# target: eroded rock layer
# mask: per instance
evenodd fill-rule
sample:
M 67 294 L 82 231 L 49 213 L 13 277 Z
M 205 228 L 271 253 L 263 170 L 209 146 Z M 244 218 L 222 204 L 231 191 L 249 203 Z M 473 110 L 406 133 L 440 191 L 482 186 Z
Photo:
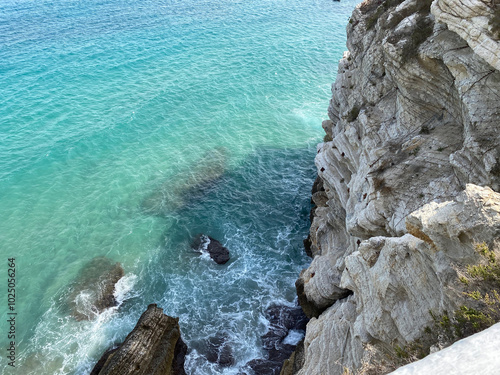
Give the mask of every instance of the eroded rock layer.
M 320 178 L 312 198 L 316 205 L 307 246 L 314 259 L 297 281 L 299 300 L 311 320 L 307 328 L 302 369 L 293 371 L 301 375 L 328 374 L 344 374 L 346 370 L 362 373 L 387 373 L 398 365 L 397 361 L 381 363 L 400 349 L 416 343 L 427 350 L 432 346 L 439 348 L 442 344 L 429 334 L 438 316 L 461 309 L 464 292 L 460 279 L 468 266 L 484 262 L 483 255 L 498 252 L 500 222 L 500 140 L 500 78 L 497 6 L 493 0 L 366 0 L 355 9 L 348 25 L 348 50 L 340 62 L 337 79 L 333 86 L 328 119 L 322 124 L 330 141 L 320 144 L 315 160 Z M 478 251 L 478 245 L 483 243 L 488 250 Z
M 180 329 L 178 323 L 178 318 L 173 318 L 163 314 L 163 310 L 152 303 L 142 315 L 135 327 L 122 344 L 115 349 L 106 352 L 97 364 L 92 373 L 98 375 L 139 375 L 143 374 L 154 375 L 185 375 L 184 368 L 184 359 L 187 349 L 180 336 Z

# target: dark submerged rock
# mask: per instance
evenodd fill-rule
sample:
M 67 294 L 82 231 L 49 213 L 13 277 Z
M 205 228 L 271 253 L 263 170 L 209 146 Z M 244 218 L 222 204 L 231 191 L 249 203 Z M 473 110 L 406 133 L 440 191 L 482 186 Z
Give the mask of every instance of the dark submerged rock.
M 257 359 L 250 361 L 247 365 L 253 370 L 255 375 L 279 375 L 283 362 L 267 360 L 268 359 Z
M 212 363 L 216 363 L 223 367 L 228 367 L 233 365 L 234 361 L 233 352 L 228 339 L 227 335 L 221 334 L 217 335 L 209 338 L 205 345 L 205 352 L 204 354 L 208 361 Z
M 203 234 L 201 234 L 196 237 L 191 246 L 194 249 L 198 251 L 207 251 L 212 259 L 218 264 L 224 264 L 228 262 L 230 258 L 229 255 L 229 250 L 225 247 L 218 241 L 211 237 Z
M 266 316 L 270 322 L 272 326 L 284 327 L 287 331 L 290 330 L 300 330 L 305 331 L 307 324 L 309 320 L 304 313 L 300 306 L 288 307 L 290 306 L 270 306 L 266 311 Z
M 270 324 L 268 332 L 261 336 L 264 349 L 266 350 L 267 358 L 261 359 L 255 359 L 247 363 L 247 366 L 252 369 L 256 375 L 279 375 L 285 360 L 288 360 L 297 346 L 283 342 L 292 330 L 305 332 L 306 325 L 309 320 L 304 313 L 300 306 L 291 307 L 287 306 L 271 306 L 266 310 L 265 314 Z
M 141 316 L 137 324 L 120 346 L 112 351 L 107 351 L 92 370 L 91 375 L 185 375 L 184 366 L 184 359 L 187 348 L 180 338 L 180 329 L 178 323 L 178 318 L 173 318 L 163 314 L 163 310 L 152 303 Z
M 90 320 L 106 309 L 118 305 L 114 295 L 115 285 L 124 275 L 124 271 L 120 263 L 116 263 L 106 257 L 95 257 L 86 264 L 81 270 L 75 280 L 71 285 L 68 300 L 70 311 L 76 320 Z
M 221 181 L 227 167 L 228 157 L 227 149 L 223 147 L 218 147 L 208 151 L 188 168 L 174 176 L 165 177 L 165 181 L 142 201 L 142 206 L 145 211 L 150 214 L 162 216 L 172 211 L 178 210 L 190 203 L 205 195 L 210 189 Z

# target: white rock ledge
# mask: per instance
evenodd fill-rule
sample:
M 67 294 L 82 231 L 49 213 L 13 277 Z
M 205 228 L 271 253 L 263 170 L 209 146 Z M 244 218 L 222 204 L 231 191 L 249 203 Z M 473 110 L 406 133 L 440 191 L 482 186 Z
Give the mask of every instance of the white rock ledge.
M 500 371 L 500 357 L 498 349 L 500 346 L 500 323 L 498 323 L 483 331 L 457 342 L 449 347 L 428 356 L 423 359 L 400 368 L 389 374 L 396 375 L 422 375 L 426 374 L 439 375 L 497 375 Z

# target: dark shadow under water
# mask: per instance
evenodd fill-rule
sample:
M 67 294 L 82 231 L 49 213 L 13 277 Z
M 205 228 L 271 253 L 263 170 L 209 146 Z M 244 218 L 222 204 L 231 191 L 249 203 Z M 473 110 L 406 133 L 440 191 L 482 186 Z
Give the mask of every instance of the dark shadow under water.
M 264 310 L 274 303 L 287 303 L 293 306 L 295 295 L 294 282 L 300 270 L 307 262 L 302 243 L 309 229 L 310 191 L 315 175 L 315 169 L 312 161 L 316 150 L 312 147 L 306 149 L 259 149 L 247 158 L 239 167 L 224 174 L 208 189 L 191 192 L 183 198 L 184 205 L 165 215 L 169 220 L 169 224 L 160 240 L 158 250 L 147 266 L 137 286 L 143 290 L 142 296 L 135 300 L 134 304 L 158 303 L 168 315 L 179 316 L 183 335 L 187 343 L 204 341 L 223 332 L 234 354 L 234 368 L 241 368 L 248 360 L 262 356 L 260 337 L 265 331 Z M 198 233 L 204 233 L 221 241 L 223 245 L 229 248 L 231 259 L 226 265 L 219 265 L 193 251 L 190 244 Z M 187 362 L 187 368 L 200 368 L 201 373 L 220 373 L 221 369 L 208 365 L 204 356 L 191 351 L 191 360 Z

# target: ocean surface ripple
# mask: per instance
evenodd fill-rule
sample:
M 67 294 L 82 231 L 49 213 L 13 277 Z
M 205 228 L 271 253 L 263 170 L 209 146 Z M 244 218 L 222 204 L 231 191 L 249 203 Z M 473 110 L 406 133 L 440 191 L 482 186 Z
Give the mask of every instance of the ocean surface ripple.
M 0 3 L 0 253 L 3 259 L 17 257 L 17 370 L 0 363 L 1 374 L 88 374 L 104 350 L 125 338 L 149 303 L 157 303 L 167 314 L 179 317 L 183 337 L 191 349 L 185 366 L 189 374 L 235 374 L 247 361 L 264 356 L 259 336 L 266 332 L 265 309 L 274 304 L 293 305 L 295 298 L 294 280 L 308 261 L 301 246 L 309 228 L 310 190 L 315 175 L 314 158 L 338 62 L 345 48 L 345 27 L 356 0 L 248 0 L 142 0 L 40 0 L 5 0 Z M 88 305 L 92 320 L 77 320 L 69 313 L 67 301 L 84 265 L 96 257 L 107 257 L 111 265 L 120 262 L 126 274 L 114 290 L 118 305 L 98 314 Z M 235 365 L 224 369 L 208 362 L 200 352 L 208 337 L 219 334 L 228 336 L 235 358 Z M 230 251 L 231 260 L 222 266 L 190 249 L 191 240 L 201 232 L 220 240 Z M 0 304 L 1 320 L 7 321 L 7 304 Z M 91 295 L 81 291 L 77 298 L 84 305 Z M 0 346 L 7 347 L 7 336 L 0 335 Z

